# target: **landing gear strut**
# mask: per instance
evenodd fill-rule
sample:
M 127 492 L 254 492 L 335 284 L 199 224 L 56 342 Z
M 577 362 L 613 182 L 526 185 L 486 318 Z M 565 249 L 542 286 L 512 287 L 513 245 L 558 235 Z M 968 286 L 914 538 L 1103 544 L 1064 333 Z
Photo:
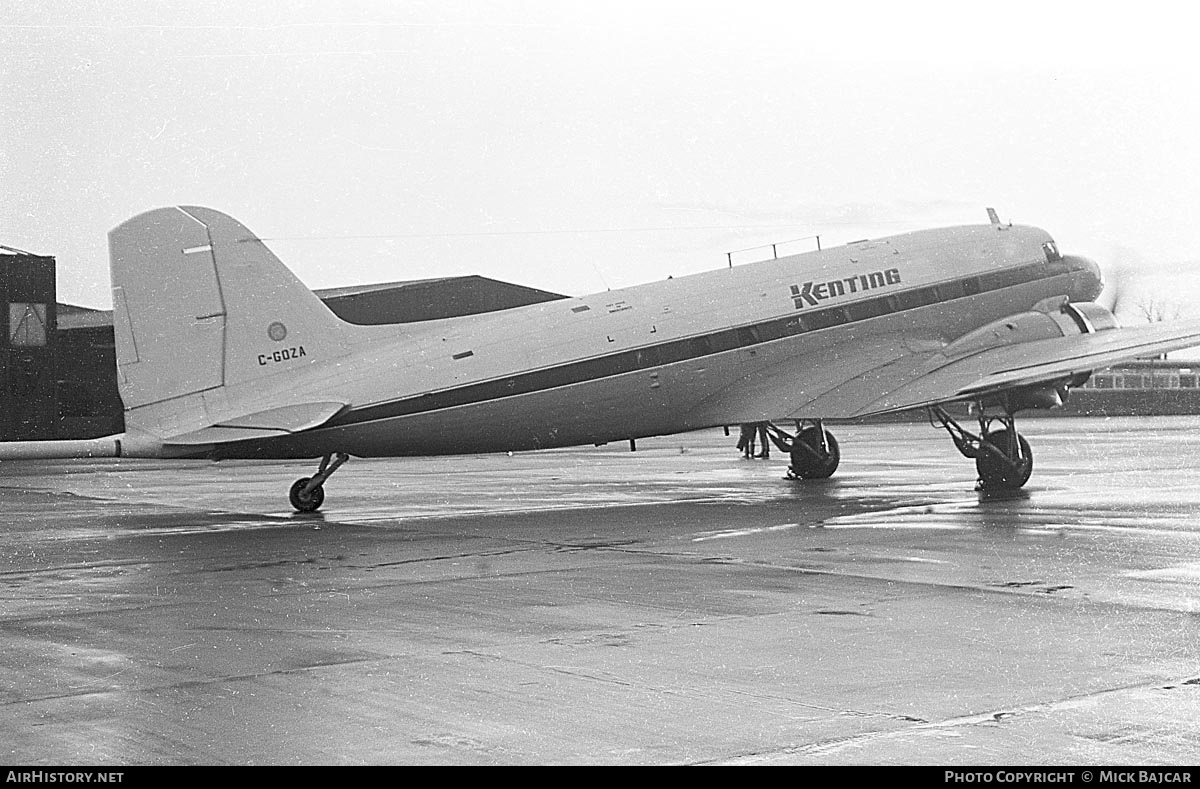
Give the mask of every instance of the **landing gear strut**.
M 833 475 L 840 463 L 840 452 L 838 444 L 833 435 L 824 429 L 821 420 L 796 420 L 796 435 L 790 435 L 772 423 L 768 423 L 768 434 L 777 448 L 790 455 L 790 465 L 787 472 L 787 479 L 826 479 Z
M 349 454 L 338 452 L 335 457 L 330 454 L 326 454 L 321 461 L 318 471 L 313 477 L 300 478 L 293 483 L 289 492 L 289 498 L 292 505 L 299 512 L 314 512 L 322 505 L 325 496 L 323 488 L 324 482 L 343 464 L 349 459 Z
M 1017 490 L 1030 479 L 1033 467 L 1033 456 L 1028 441 L 1016 431 L 1014 413 L 1006 411 L 1003 416 L 987 416 L 980 404 L 978 410 L 979 435 L 972 434 L 962 427 L 941 407 L 936 406 L 929 409 L 931 424 L 935 418 L 947 430 L 958 449 L 964 456 L 975 460 L 981 490 Z

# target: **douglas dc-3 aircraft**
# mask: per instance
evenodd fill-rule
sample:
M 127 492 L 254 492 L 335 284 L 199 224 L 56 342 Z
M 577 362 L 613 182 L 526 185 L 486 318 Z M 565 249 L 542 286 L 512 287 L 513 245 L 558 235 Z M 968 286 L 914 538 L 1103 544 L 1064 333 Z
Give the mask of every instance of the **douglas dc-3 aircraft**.
M 1094 302 L 1103 288 L 1099 266 L 1086 258 L 1063 255 L 1043 229 L 1002 224 L 989 208 L 990 224 L 920 231 L 623 289 L 479 315 L 387 326 L 360 326 L 342 322 L 243 225 L 223 213 L 202 207 L 167 207 L 136 216 L 110 232 L 116 359 L 127 432 L 98 440 L 0 443 L 0 459 L 61 457 L 222 458 L 322 458 L 317 472 L 292 484 L 289 500 L 301 512 L 319 508 L 328 478 L 352 455 L 368 457 L 497 452 L 609 442 L 784 417 L 796 426 L 793 434 L 773 426 L 772 440 L 790 456 L 789 476 L 799 479 L 827 478 L 838 468 L 840 448 L 821 422 L 923 408 L 947 430 L 960 453 L 975 460 L 981 486 L 1010 490 L 1024 485 L 1033 470 L 1030 446 L 1014 429 L 1018 410 L 1052 407 L 1094 370 L 1130 358 L 1200 345 L 1200 323 L 1119 327 L 1110 310 Z M 972 402 L 978 433 L 956 422 L 944 406 Z

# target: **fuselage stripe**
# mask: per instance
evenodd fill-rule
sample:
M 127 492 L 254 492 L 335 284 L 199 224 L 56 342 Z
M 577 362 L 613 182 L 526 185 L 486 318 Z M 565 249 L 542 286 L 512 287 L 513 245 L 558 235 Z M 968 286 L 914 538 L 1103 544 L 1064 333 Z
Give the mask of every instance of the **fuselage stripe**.
M 751 347 L 796 335 L 859 322 L 1025 284 L 1066 273 L 1064 266 L 1039 262 L 917 288 L 893 292 L 886 295 L 817 310 L 805 310 L 780 318 L 652 345 L 552 367 L 350 410 L 330 421 L 326 426 L 335 427 L 427 412 L 536 392 L 690 360 L 738 349 Z

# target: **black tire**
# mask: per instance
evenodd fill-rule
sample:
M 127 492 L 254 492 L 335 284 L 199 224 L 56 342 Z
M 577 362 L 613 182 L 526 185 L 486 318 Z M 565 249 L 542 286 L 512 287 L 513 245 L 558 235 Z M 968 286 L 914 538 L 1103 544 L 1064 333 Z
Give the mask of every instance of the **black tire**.
M 298 512 L 314 512 L 322 505 L 325 496 L 323 486 L 315 488 L 307 495 L 303 495 L 303 490 L 311 478 L 302 478 L 295 481 L 289 490 L 289 498 L 292 505 Z
M 1016 460 L 998 456 L 991 452 L 984 451 L 976 460 L 977 470 L 982 487 L 997 490 L 1015 490 L 1024 486 L 1031 476 L 1033 468 L 1033 456 L 1030 446 L 1024 437 L 1017 433 L 1020 450 L 1020 458 Z M 1005 453 L 1009 451 L 1011 438 L 1008 429 L 1000 429 L 988 434 L 987 441 Z
M 826 430 L 824 434 L 828 452 L 822 451 L 819 430 L 813 426 L 801 431 L 795 440 L 795 445 L 790 453 L 791 463 L 790 470 L 795 477 L 806 479 L 825 479 L 831 477 L 838 467 L 840 460 L 840 450 L 837 442 L 833 435 Z M 808 448 L 812 451 L 805 450 L 800 444 Z

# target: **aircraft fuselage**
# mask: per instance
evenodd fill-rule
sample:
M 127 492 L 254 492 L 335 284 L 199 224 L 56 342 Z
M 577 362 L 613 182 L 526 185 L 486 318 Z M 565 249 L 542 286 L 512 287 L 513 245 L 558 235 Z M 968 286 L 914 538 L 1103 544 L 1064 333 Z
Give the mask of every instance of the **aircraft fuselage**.
M 481 315 L 386 327 L 363 327 L 352 353 L 333 360 L 314 359 L 303 345 L 247 350 L 258 364 L 284 371 L 303 364 L 309 372 L 279 382 L 296 401 L 342 399 L 350 406 L 319 429 L 286 437 L 218 446 L 210 453 L 220 457 L 310 457 L 336 451 L 362 456 L 449 454 L 535 449 L 662 435 L 724 424 L 782 418 L 846 418 L 887 404 L 889 369 L 944 347 L 972 330 L 1059 296 L 1082 302 L 1095 297 L 1099 278 L 1094 268 L 1047 251 L 1051 236 L 1038 228 L 992 224 L 916 232 L 591 295 Z

